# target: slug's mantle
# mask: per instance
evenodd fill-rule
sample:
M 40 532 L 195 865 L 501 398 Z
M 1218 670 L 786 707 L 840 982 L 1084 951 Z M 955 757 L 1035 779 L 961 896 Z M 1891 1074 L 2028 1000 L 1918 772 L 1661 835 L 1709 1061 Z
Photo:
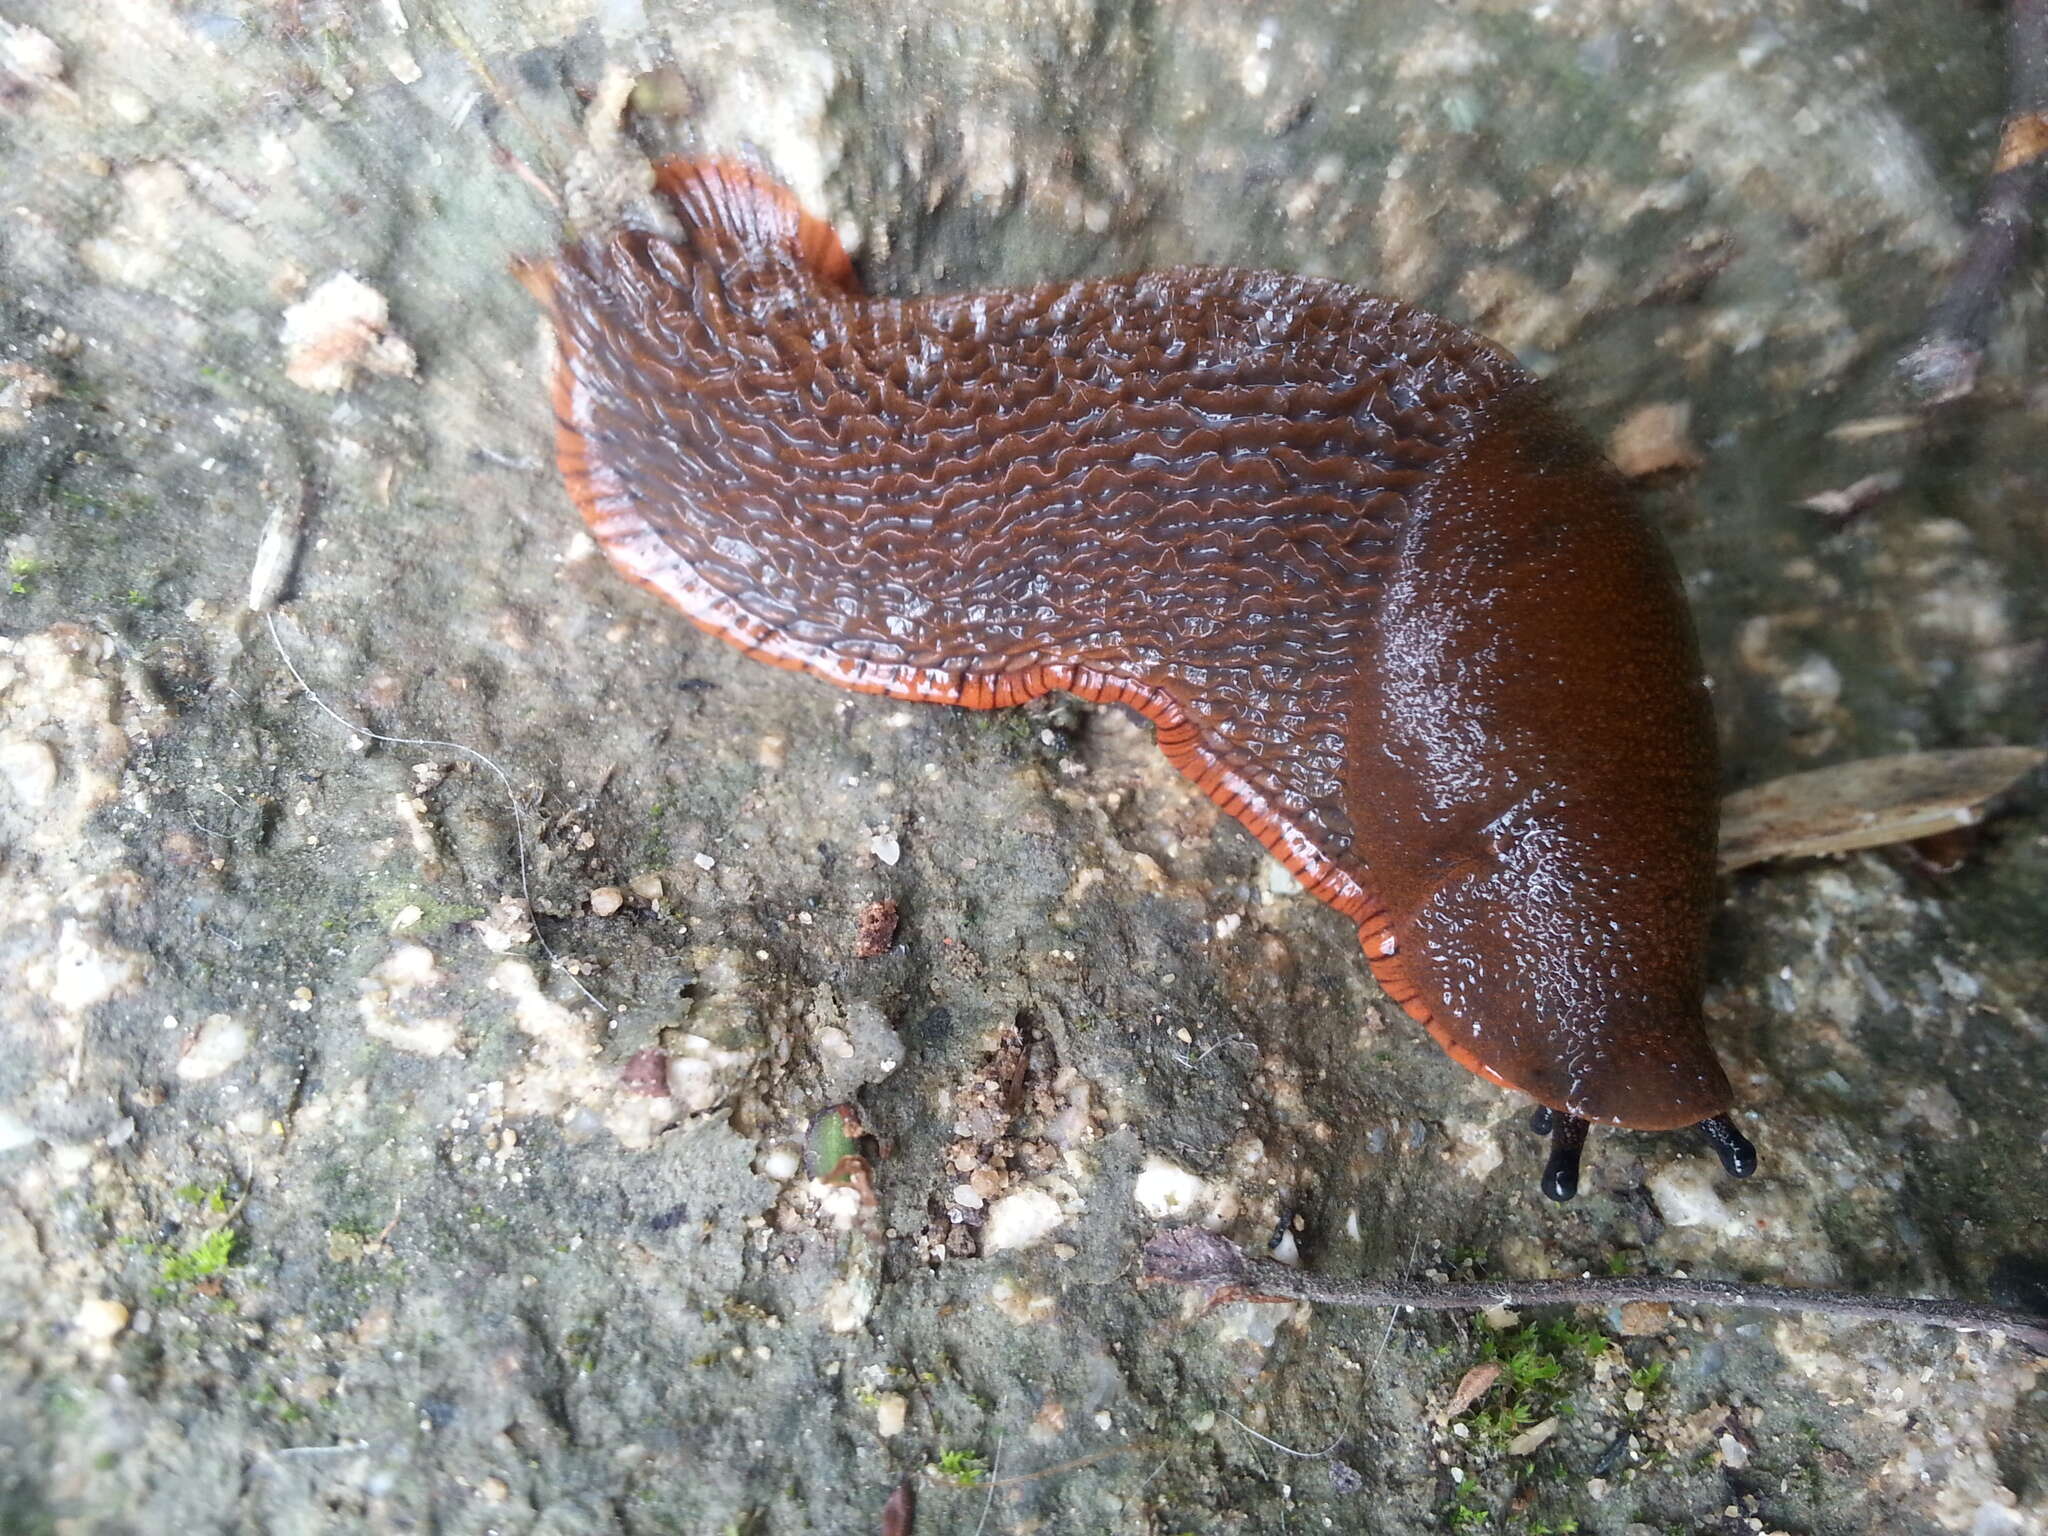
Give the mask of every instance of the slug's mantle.
M 976 708 L 1005 707 L 1058 688 L 1144 713 L 1169 759 L 1357 928 L 1379 982 L 1459 1063 L 1532 1097 L 1554 1145 L 1545 1189 L 1568 1198 L 1588 1121 L 1658 1130 L 1703 1124 L 1732 1173 L 1754 1166 L 1701 1020 L 1705 938 L 1713 887 L 1717 776 L 1711 716 L 1684 601 L 1668 559 L 1618 477 L 1501 349 L 1438 318 L 1339 283 L 1262 272 L 1183 268 L 1114 279 L 907 301 L 863 298 L 836 236 L 760 173 L 718 161 L 668 161 L 657 169 L 650 225 L 590 232 L 526 274 L 556 326 L 558 462 L 575 502 L 616 567 L 749 655 L 863 691 Z

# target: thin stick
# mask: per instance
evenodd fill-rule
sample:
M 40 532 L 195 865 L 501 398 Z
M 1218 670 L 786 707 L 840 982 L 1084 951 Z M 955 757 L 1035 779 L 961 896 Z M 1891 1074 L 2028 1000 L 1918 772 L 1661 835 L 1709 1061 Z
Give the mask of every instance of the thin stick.
M 1226 1410 L 1223 1415 L 1242 1432 L 1287 1455 L 1301 1459 L 1327 1459 L 1343 1441 L 1343 1436 L 1333 1439 L 1329 1445 L 1319 1451 L 1306 1451 L 1292 1448 L 1257 1431 Z
M 1207 1292 L 1212 1303 L 1225 1300 L 1303 1301 L 1345 1306 L 1475 1310 L 1491 1307 L 1587 1303 L 1603 1305 L 1641 1301 L 1738 1308 L 1784 1313 L 1811 1313 L 1975 1331 L 1998 1331 L 2048 1356 L 2048 1318 L 2016 1309 L 1934 1299 L 1894 1297 L 1727 1281 L 1655 1277 L 1431 1284 L 1401 1281 L 1355 1281 L 1297 1271 L 1267 1260 L 1253 1259 L 1226 1239 L 1198 1228 L 1181 1228 L 1156 1235 L 1144 1249 L 1145 1279 L 1195 1287 Z
M 287 671 L 317 709 L 350 732 L 387 744 L 439 749 L 456 752 L 488 769 L 496 777 L 507 798 L 511 814 L 517 852 L 521 897 L 539 946 L 552 965 L 561 972 L 590 1003 L 608 1016 L 612 1011 L 559 958 L 542 933 L 532 899 L 528 851 L 523 821 L 518 802 L 507 773 L 489 756 L 462 743 L 432 738 L 410 738 L 380 733 L 348 719 L 329 706 L 298 671 L 280 636 L 274 609 L 263 613 L 270 637 Z
M 2048 0 L 2007 0 L 2007 107 L 1993 171 L 1986 184 L 1964 257 L 1929 311 L 1921 341 L 1897 365 L 1908 388 L 1928 404 L 1954 400 L 1971 394 L 1994 317 L 2028 245 L 2035 208 L 2048 184 Z
M 981 1536 L 993 1506 L 1002 1451 L 1003 1437 L 999 1434 L 992 1454 L 987 1494 L 981 1514 L 975 1529 L 975 1536 Z

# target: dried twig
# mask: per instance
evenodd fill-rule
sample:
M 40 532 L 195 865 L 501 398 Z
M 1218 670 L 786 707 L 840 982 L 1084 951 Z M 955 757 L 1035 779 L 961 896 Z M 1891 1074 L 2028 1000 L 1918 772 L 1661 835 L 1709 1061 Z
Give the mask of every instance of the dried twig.
M 2048 0 L 2008 0 L 2008 104 L 1992 174 L 1986 185 L 1964 258 L 1929 311 L 1921 341 L 1898 363 L 1899 373 L 1910 390 L 1929 404 L 1958 399 L 1972 393 L 1991 325 L 2012 275 L 2027 250 L 2035 208 L 2048 184 Z
M 1812 1312 L 1853 1318 L 2002 1333 L 2048 1356 L 2048 1318 L 2014 1309 L 1935 1299 L 1907 1298 L 1714 1280 L 1637 1277 L 1434 1284 L 1399 1281 L 1355 1281 L 1301 1272 L 1268 1260 L 1250 1258 L 1230 1241 L 1196 1227 L 1158 1233 L 1145 1247 L 1145 1279 L 1195 1287 L 1207 1293 L 1211 1302 L 1234 1300 L 1304 1301 L 1346 1306 L 1470 1310 L 1492 1307 L 1586 1303 L 1604 1305 L 1643 1301 L 1795 1313 Z
M 1719 864 L 1725 872 L 1777 858 L 1808 857 L 1919 839 L 1981 822 L 1991 801 L 2048 761 L 2048 753 L 2027 747 L 1998 747 L 1907 754 L 1860 760 L 1776 779 L 1726 797 L 1723 806 Z

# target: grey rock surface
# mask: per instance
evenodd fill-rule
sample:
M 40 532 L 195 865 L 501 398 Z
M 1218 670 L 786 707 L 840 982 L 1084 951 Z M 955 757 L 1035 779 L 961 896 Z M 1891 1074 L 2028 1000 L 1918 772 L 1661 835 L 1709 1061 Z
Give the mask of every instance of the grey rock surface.
M 892 1488 L 914 1481 L 920 1531 L 2048 1532 L 2048 1401 L 2036 1363 L 1999 1340 L 1740 1316 L 1583 1313 L 1500 1333 L 1482 1319 L 1345 1316 L 1242 1305 L 1207 1314 L 1133 1282 L 1138 1245 L 1163 1220 L 1202 1218 L 1330 1269 L 1533 1276 L 1612 1266 L 1985 1298 L 2048 1261 L 2047 797 L 2031 786 L 1946 875 L 1893 852 L 1744 872 L 1727 887 L 1709 1013 L 1764 1168 L 1738 1187 L 1682 1139 L 1598 1134 L 1577 1203 L 1543 1203 L 1521 1105 L 1450 1064 L 1376 991 L 1347 926 L 1300 894 L 1120 716 L 1071 705 L 977 716 L 856 696 L 745 661 L 610 575 L 553 475 L 540 322 L 509 268 L 556 238 L 549 204 L 608 66 L 654 72 L 691 147 L 760 159 L 842 230 L 872 291 L 916 293 L 1201 260 L 1328 274 L 1416 301 L 1507 342 L 1639 468 L 1697 603 L 1733 786 L 1859 754 L 2042 738 L 2048 486 L 2038 263 L 2023 280 L 1976 403 L 1928 423 L 1902 418 L 1887 375 L 1959 241 L 2000 113 L 1996 16 L 1939 1 L 1512 4 L 790 3 L 5 0 L 0 35 L 0 975 L 0 1531 L 877 1532 Z M 850 1096 L 876 1137 L 875 1208 L 809 1174 L 813 1119 Z M 244 599 L 265 526 L 297 533 L 275 635 L 350 732 L 317 709 Z M 1897 486 L 1845 525 L 1796 504 L 1877 474 Z M 1444 1413 L 1466 1371 L 1497 1358 L 1508 1373 L 1454 1423 Z M 857 955 L 863 913 L 889 900 L 900 921 L 886 954 Z

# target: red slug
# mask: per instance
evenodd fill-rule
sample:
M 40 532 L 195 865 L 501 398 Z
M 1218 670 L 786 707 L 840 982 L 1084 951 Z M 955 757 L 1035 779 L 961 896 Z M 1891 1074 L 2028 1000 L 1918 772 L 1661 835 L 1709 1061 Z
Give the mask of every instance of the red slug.
M 910 301 L 863 297 L 834 233 L 760 173 L 719 161 L 666 161 L 655 174 L 656 215 L 574 240 L 529 277 L 555 322 L 559 467 L 582 514 L 616 568 L 747 654 L 860 691 L 981 709 L 1014 705 L 1054 689 L 1131 707 L 1152 721 L 1167 758 L 1357 929 L 1378 982 L 1461 1065 L 1539 1101 L 1534 1127 L 1552 1138 L 1545 1193 L 1570 1198 L 1589 1121 L 1652 1131 L 1699 1125 L 1735 1176 L 1755 1167 L 1702 1022 L 1704 951 L 1714 879 L 1717 773 L 1712 715 L 1675 570 L 1617 475 L 1504 351 L 1436 317 L 1338 283 L 1262 272 L 1202 268 Z

